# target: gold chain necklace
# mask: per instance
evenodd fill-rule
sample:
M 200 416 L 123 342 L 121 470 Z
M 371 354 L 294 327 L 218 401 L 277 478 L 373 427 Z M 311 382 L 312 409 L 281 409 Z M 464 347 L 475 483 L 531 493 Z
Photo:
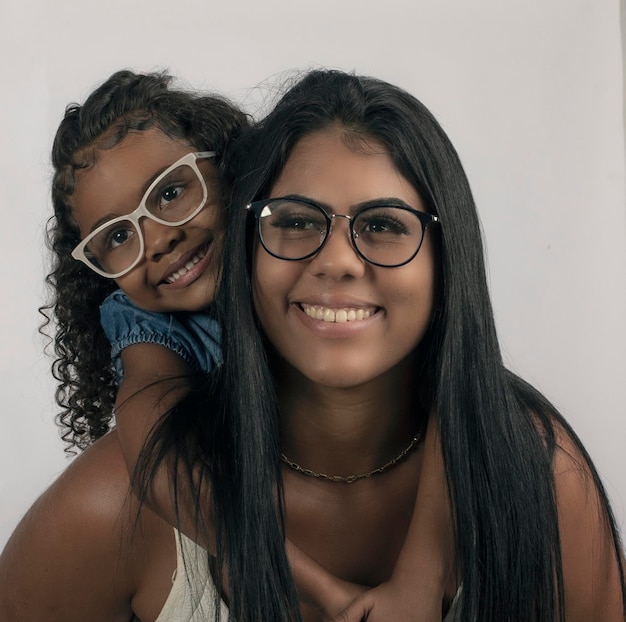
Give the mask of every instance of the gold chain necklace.
M 336 475 L 328 475 L 324 473 L 320 473 L 303 467 L 287 458 L 282 452 L 280 456 L 281 460 L 293 470 L 303 475 L 332 482 L 338 482 L 350 484 L 356 481 L 369 478 L 375 475 L 379 475 L 393 467 L 404 460 L 407 456 L 417 445 L 421 438 L 421 431 L 412 438 L 408 446 L 403 449 L 397 456 L 383 465 L 364 474 L 344 476 Z

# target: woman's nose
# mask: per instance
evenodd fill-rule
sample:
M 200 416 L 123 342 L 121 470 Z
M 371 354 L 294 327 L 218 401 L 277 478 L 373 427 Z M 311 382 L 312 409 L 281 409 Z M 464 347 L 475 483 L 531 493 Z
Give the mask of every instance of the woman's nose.
M 181 226 L 171 226 L 159 223 L 148 218 L 144 218 L 141 223 L 142 231 L 144 239 L 145 255 L 148 260 L 154 261 L 173 250 L 184 235 Z
M 333 217 L 330 232 L 322 248 L 314 257 L 310 264 L 310 269 L 315 276 L 327 277 L 333 280 L 340 280 L 344 278 L 358 278 L 364 275 L 365 269 L 365 261 L 357 254 L 350 237 L 349 220 L 345 217 L 339 215 Z

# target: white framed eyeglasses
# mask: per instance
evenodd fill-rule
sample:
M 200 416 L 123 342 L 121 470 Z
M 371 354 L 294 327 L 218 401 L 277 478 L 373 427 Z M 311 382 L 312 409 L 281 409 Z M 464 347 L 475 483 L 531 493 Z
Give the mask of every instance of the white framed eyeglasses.
M 123 276 L 135 267 L 143 257 L 145 248 L 144 236 L 140 226 L 140 219 L 144 217 L 168 226 L 179 226 L 193 219 L 205 206 L 208 194 L 205 180 L 197 164 L 197 160 L 215 157 L 215 151 L 189 152 L 170 166 L 153 181 L 143 196 L 138 207 L 131 213 L 113 219 L 99 226 L 81 241 L 72 252 L 72 257 L 82 262 L 101 276 L 113 279 Z

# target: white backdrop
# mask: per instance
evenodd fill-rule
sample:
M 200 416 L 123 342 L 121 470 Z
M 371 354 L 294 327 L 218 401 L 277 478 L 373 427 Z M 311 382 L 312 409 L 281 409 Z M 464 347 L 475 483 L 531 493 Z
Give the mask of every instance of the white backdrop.
M 293 0 L 236 1 L 192 0 L 0 0 L 0 76 L 0 248 L 5 290 L 0 308 L 2 408 L 0 414 L 0 548 L 27 507 L 67 464 L 54 422 L 54 388 L 38 328 L 46 261 L 42 232 L 49 213 L 49 153 L 53 135 L 67 102 L 80 101 L 113 71 L 125 67 L 141 70 L 166 68 L 194 87 L 224 92 L 253 111 L 274 92 L 284 71 L 315 66 L 338 67 L 387 79 L 414 93 L 435 113 L 457 146 L 473 186 L 486 234 L 492 294 L 505 355 L 509 365 L 542 390 L 567 416 L 584 441 L 603 476 L 621 526 L 626 518 L 626 217 L 622 55 L 619 0 L 318 0 L 304 3 Z

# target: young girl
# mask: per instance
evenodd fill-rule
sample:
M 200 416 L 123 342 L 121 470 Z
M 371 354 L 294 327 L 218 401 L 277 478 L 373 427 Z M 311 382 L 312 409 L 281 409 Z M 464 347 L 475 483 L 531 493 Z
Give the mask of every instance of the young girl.
M 52 308 L 57 320 L 55 375 L 60 381 L 57 399 L 64 408 L 60 421 L 69 428 L 63 437 L 81 449 L 104 434 L 109 426 L 114 398 L 118 436 L 131 476 L 150 466 L 138 461 L 143 447 L 161 416 L 197 386 L 198 372 L 205 374 L 221 362 L 220 329 L 208 312 L 218 280 L 223 232 L 223 205 L 227 202 L 228 168 L 222 165 L 227 144 L 246 128 L 246 117 L 224 100 L 170 90 L 167 76 L 118 72 L 93 93 L 82 106 L 69 108 L 56 136 L 53 157 L 56 172 L 53 192 L 56 222 L 51 231 L 57 264 L 48 279 L 57 294 Z M 424 551 L 418 564 L 406 564 L 403 577 L 422 574 L 422 591 L 409 590 L 402 601 L 391 598 L 386 585 L 358 600 L 350 609 L 355 620 L 368 613 L 387 619 L 411 602 L 420 619 L 439 619 L 444 590 L 440 589 L 444 568 L 438 547 L 448 533 L 423 532 L 417 519 L 415 543 L 409 548 Z M 141 501 L 210 549 L 212 545 L 196 524 L 199 509 L 184 491 L 199 482 L 177 479 L 172 460 L 154 472 L 150 487 L 135 487 Z M 302 599 L 328 616 L 339 613 L 364 588 L 335 579 L 292 546 L 288 549 Z M 443 487 L 442 467 L 432 469 L 432 486 Z M 431 429 L 429 460 L 437 460 L 435 430 Z M 104 333 L 97 326 L 99 306 Z M 407 450 L 394 459 L 393 464 L 406 456 Z M 429 495 L 428 486 L 422 486 L 422 495 Z M 418 449 L 417 439 L 408 449 Z M 112 355 L 116 378 L 109 362 Z M 397 590 L 398 580 L 388 586 Z M 211 488 L 203 488 L 208 499 Z
M 223 228 L 221 206 L 224 202 L 218 169 L 230 141 L 247 126 L 247 117 L 228 102 L 216 97 L 201 96 L 171 89 L 169 76 L 157 74 L 139 75 L 123 70 L 113 75 L 89 97 L 83 106 L 69 106 L 57 132 L 52 155 L 55 172 L 52 195 L 55 212 L 49 231 L 54 263 L 47 280 L 54 296 L 52 303 L 41 310 L 50 322 L 54 321 L 56 360 L 52 370 L 59 381 L 57 400 L 62 407 L 60 422 L 66 429 L 64 439 L 81 450 L 110 429 L 118 381 L 111 363 L 111 346 L 100 326 L 100 306 L 107 296 L 121 285 L 138 305 L 156 311 L 184 309 L 194 311 L 208 307 L 213 296 L 221 258 L 219 247 Z M 126 265 L 116 280 L 112 280 L 88 247 L 76 248 L 82 238 L 104 221 L 126 215 L 138 206 L 147 187 L 132 187 L 132 183 L 145 184 L 184 156 L 188 160 L 178 169 L 197 176 L 196 181 L 206 192 L 207 209 L 184 214 L 185 223 L 178 228 L 164 225 L 148 217 L 142 218 L 140 226 L 124 221 L 128 234 L 143 239 L 141 231 L 151 227 L 166 235 L 185 235 L 185 252 L 202 243 L 204 274 L 193 289 L 195 298 L 180 298 L 176 285 L 149 282 L 145 267 Z M 152 252 L 151 248 L 133 250 L 130 264 Z M 162 209 L 173 198 L 165 194 L 158 209 Z M 71 255 L 87 261 L 88 269 Z M 166 187 L 163 192 L 177 192 Z

